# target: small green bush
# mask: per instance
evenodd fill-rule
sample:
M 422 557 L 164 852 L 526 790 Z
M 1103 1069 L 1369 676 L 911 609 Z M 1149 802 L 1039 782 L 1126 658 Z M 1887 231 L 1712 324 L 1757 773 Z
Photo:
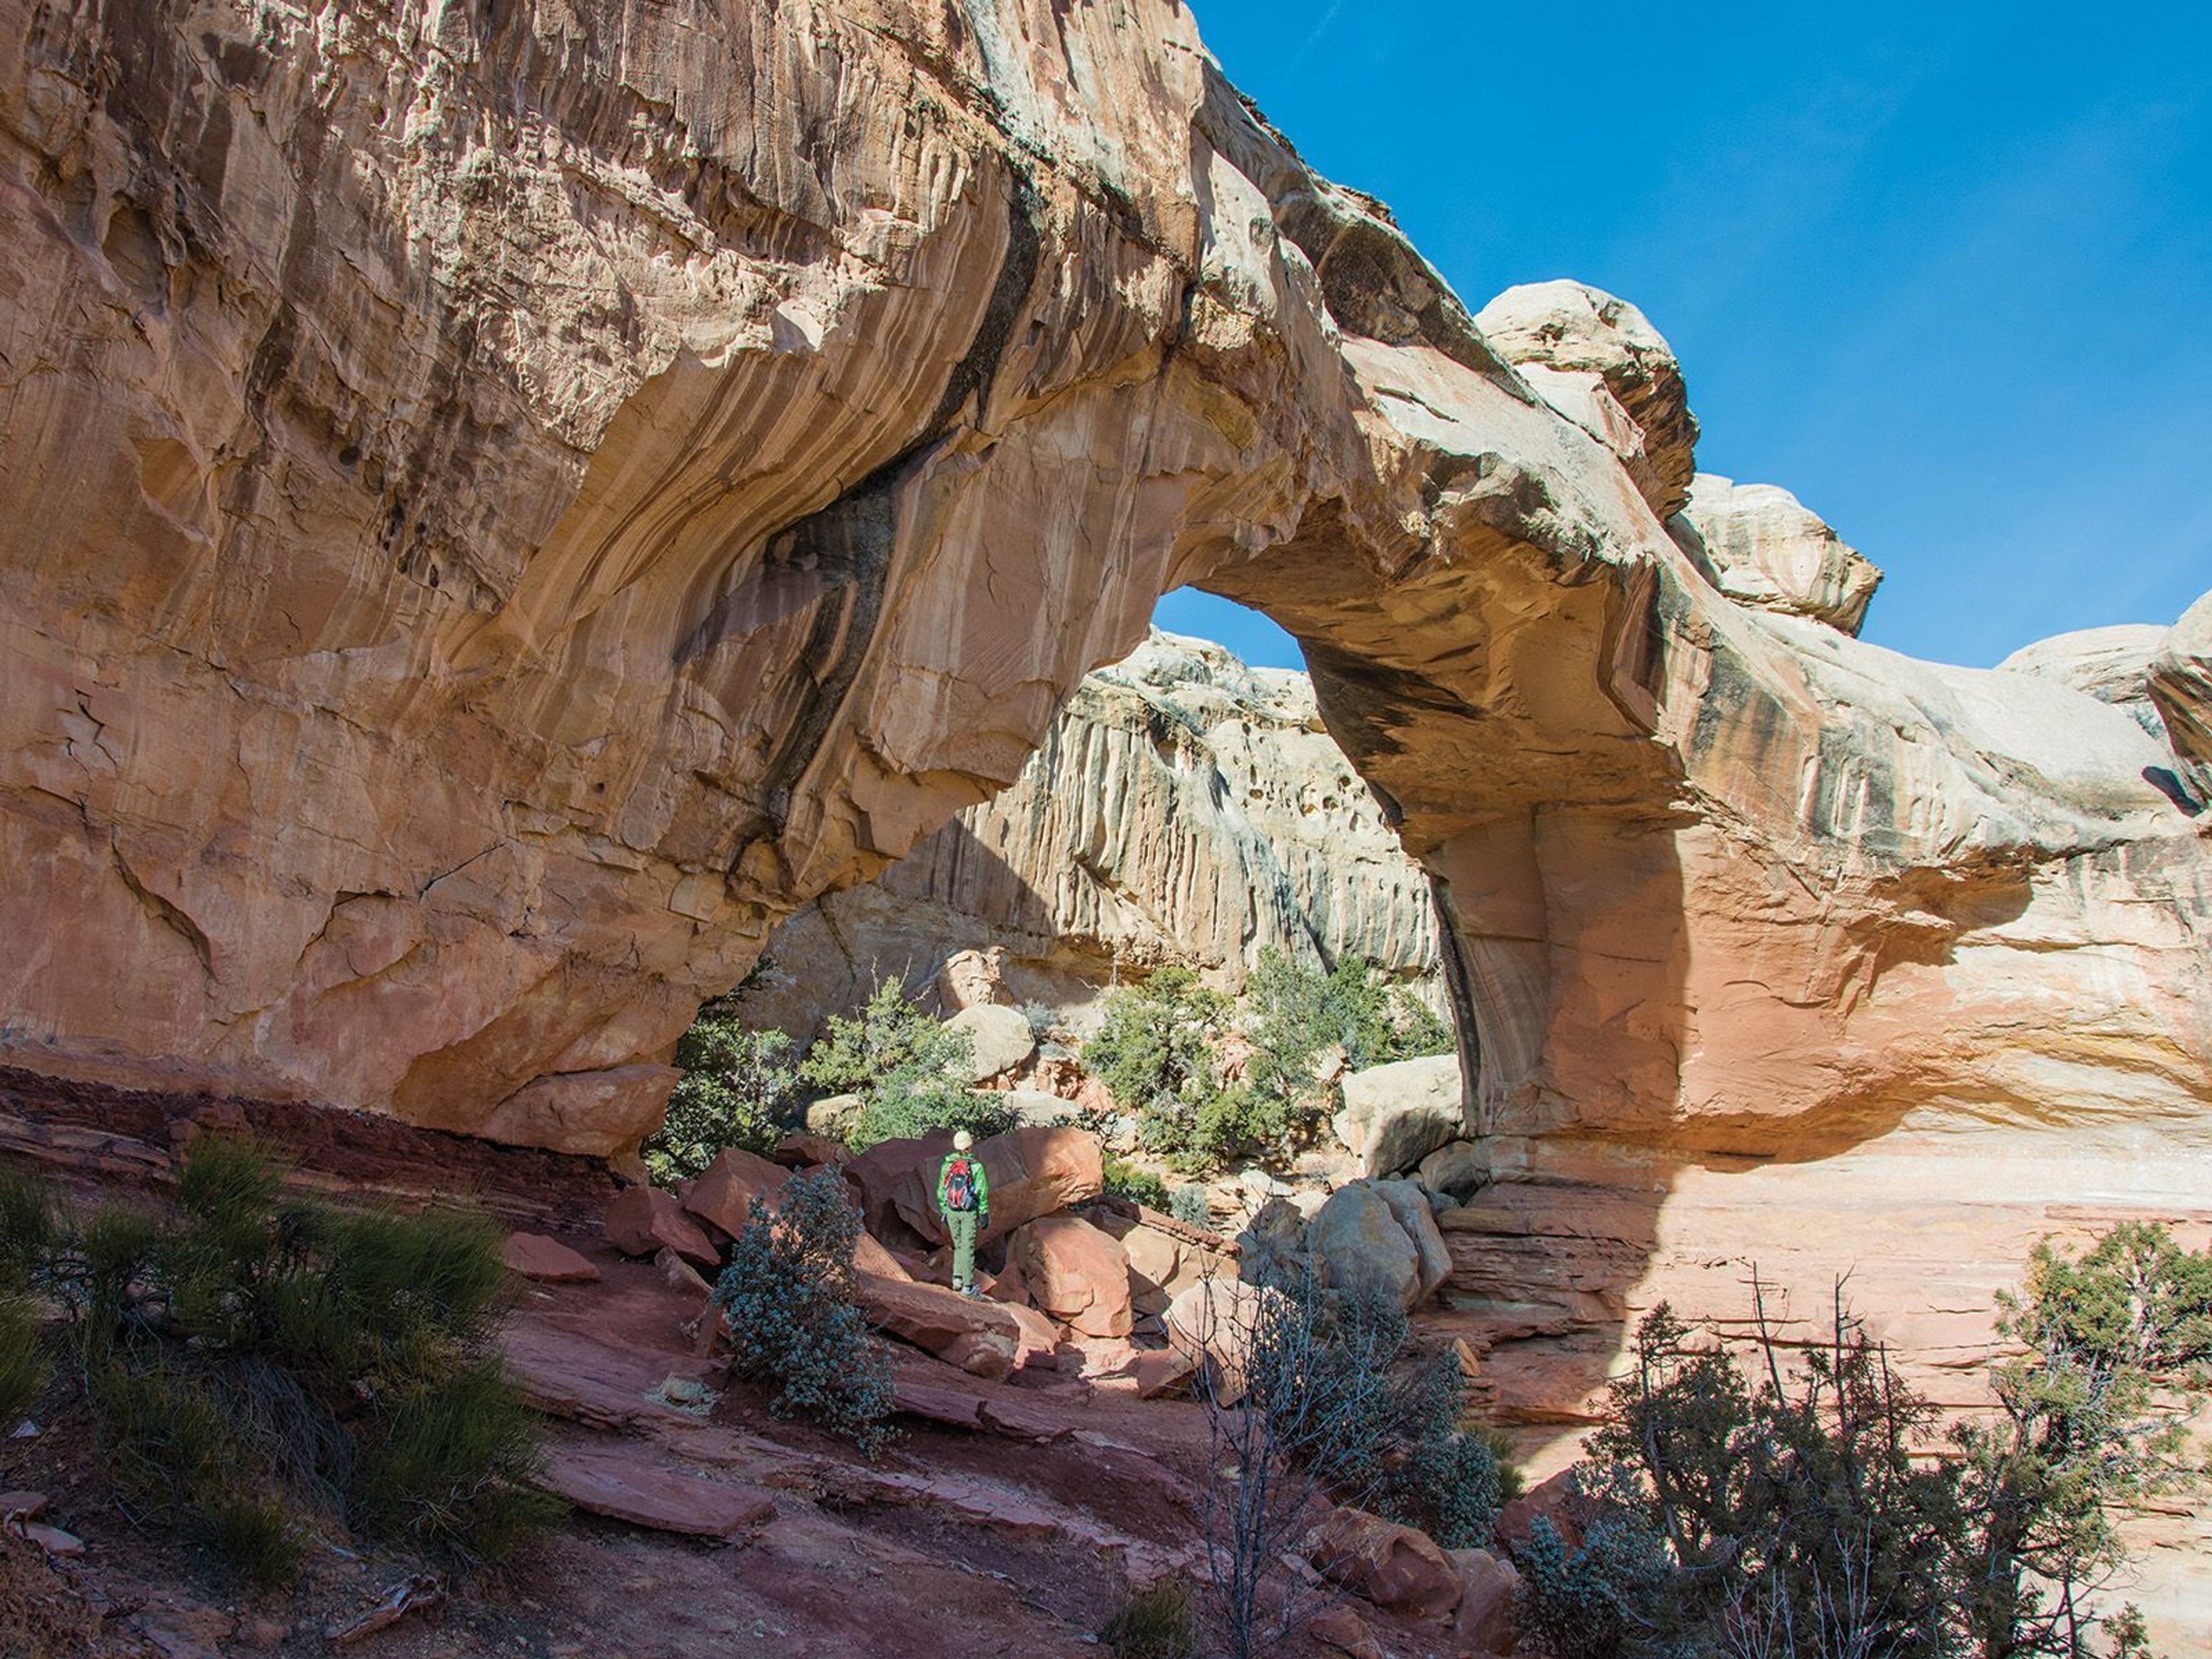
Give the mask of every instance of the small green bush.
M 1594 1522 L 1579 1548 L 1568 1548 L 1548 1516 L 1535 1516 L 1528 1534 L 1512 1553 L 1522 1582 L 1517 1606 L 1522 1626 L 1536 1645 L 1558 1659 L 1620 1659 L 1649 1637 L 1653 1627 L 1645 1610 L 1659 1597 L 1671 1570 L 1659 1534 L 1624 1516 L 1610 1515 Z
M 4 1437 L 36 1401 L 45 1383 L 49 1370 L 40 1341 L 41 1331 L 36 1308 L 26 1298 L 0 1294 L 0 1438 Z
M 972 1091 L 966 1079 L 972 1064 L 972 1041 L 965 1032 L 948 1027 L 907 997 L 896 980 L 885 978 L 857 1016 L 834 1016 L 799 1068 L 803 1079 L 825 1092 L 859 1094 L 864 1103 L 848 1137 L 854 1148 L 963 1127 L 981 1139 L 1017 1127 L 1019 1114 L 1000 1095 Z
M 1135 1594 L 1119 1608 L 1099 1632 L 1099 1642 L 1117 1659 L 1192 1659 L 1199 1649 L 1191 1607 L 1191 1591 L 1187 1584 L 1170 1583 Z
M 1123 1109 L 1137 1114 L 1143 1145 L 1182 1170 L 1207 1173 L 1243 1151 L 1279 1144 L 1286 1124 L 1276 1105 L 1223 1079 L 1215 1048 L 1231 1024 L 1231 1005 L 1226 997 L 1203 986 L 1189 969 L 1172 966 L 1158 969 L 1139 985 L 1118 988 L 1106 997 L 1101 1026 L 1082 1051 L 1085 1066 L 1104 1083 Z
M 39 1310 L 29 1297 L 36 1272 L 50 1248 L 53 1227 L 51 1206 L 43 1188 L 26 1176 L 11 1170 L 0 1170 L 0 1437 L 9 1431 L 41 1392 L 48 1373 Z
M 1347 1071 L 1358 1071 L 1401 1060 L 1454 1051 L 1455 1042 L 1450 1027 L 1409 991 L 1392 982 L 1375 963 L 1346 957 L 1327 971 L 1291 961 L 1272 946 L 1262 950 L 1248 984 L 1244 1029 L 1255 1048 L 1249 1068 L 1251 1088 L 1295 1121 L 1312 1121 L 1336 1109 L 1340 1091 L 1321 1087 L 1315 1073 L 1320 1055 L 1333 1046 L 1341 1051 Z
M 1173 1218 L 1188 1225 L 1210 1231 L 1215 1230 L 1206 1189 L 1201 1185 L 1187 1184 L 1176 1187 L 1170 1193 L 1168 1212 Z
M 559 1507 L 530 1486 L 538 1467 L 538 1420 L 504 1378 L 493 1342 L 505 1285 L 498 1228 L 468 1213 L 354 1212 L 284 1199 L 281 1172 L 261 1148 L 246 1141 L 203 1135 L 185 1151 L 173 1206 L 163 1212 L 109 1206 L 70 1230 L 49 1210 L 34 1280 L 64 1310 L 75 1340 L 67 1346 L 114 1478 L 147 1515 L 201 1541 L 246 1582 L 266 1587 L 289 1579 L 318 1528 L 341 1523 L 470 1559 L 495 1559 Z
M 698 1176 L 724 1149 L 737 1147 L 765 1156 L 797 1121 L 799 1084 L 792 1039 L 780 1030 L 750 1030 L 743 1025 L 728 998 L 706 1004 L 676 1048 L 675 1062 L 684 1073 L 671 1094 L 663 1126 L 641 1149 L 646 1164 L 664 1185 Z
M 736 1374 L 774 1387 L 769 1406 L 778 1415 L 806 1417 L 874 1455 L 888 1440 L 893 1389 L 890 1359 L 854 1300 L 854 1259 L 861 1224 L 838 1172 L 824 1169 L 793 1176 L 785 1185 L 781 1207 L 772 1213 L 757 1195 L 714 1292 L 714 1302 L 727 1316 Z
M 1104 1160 L 1103 1184 L 1104 1194 L 1165 1212 L 1171 1200 L 1166 1184 L 1159 1176 L 1109 1155 Z

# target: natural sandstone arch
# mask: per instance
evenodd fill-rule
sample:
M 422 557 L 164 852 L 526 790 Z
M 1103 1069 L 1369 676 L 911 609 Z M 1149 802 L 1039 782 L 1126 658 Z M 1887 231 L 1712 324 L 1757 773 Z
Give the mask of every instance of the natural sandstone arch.
M 1375 204 L 1315 178 L 1206 61 L 1179 5 L 784 6 L 771 19 L 624 0 L 566 7 L 290 9 L 157 5 L 65 16 L 4 0 L 8 288 L 0 296 L 4 684 L 0 794 L 5 1057 L 32 1068 L 359 1106 L 502 1139 L 608 1153 L 649 1127 L 690 1007 L 738 978 L 777 915 L 900 855 L 956 808 L 1005 785 L 1081 672 L 1127 650 L 1163 588 L 1193 580 L 1268 611 L 1309 645 L 1328 720 L 1447 894 L 1489 1130 L 1752 1156 L 1850 1140 L 1907 1112 L 2202 1115 L 2209 1034 L 2202 843 L 2134 763 L 2154 750 L 2133 722 L 1893 659 L 1811 622 L 1741 610 L 1668 531 L 1691 466 L 1678 374 L 1639 318 L 1589 300 L 1619 372 L 1544 320 L 1498 319 L 1496 347 Z M 2047 1081 L 2091 1053 L 2106 1103 L 2051 1105 Z M 2094 728 L 2088 751 L 2053 738 L 2049 713 Z

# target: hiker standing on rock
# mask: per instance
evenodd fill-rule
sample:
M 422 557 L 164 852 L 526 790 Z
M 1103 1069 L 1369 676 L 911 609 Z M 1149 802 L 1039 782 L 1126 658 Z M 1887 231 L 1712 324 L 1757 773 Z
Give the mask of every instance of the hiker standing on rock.
M 973 1137 L 966 1128 L 955 1131 L 952 1147 L 941 1165 L 935 1198 L 953 1248 L 952 1288 L 970 1297 L 981 1295 L 975 1283 L 975 1249 L 979 1231 L 988 1224 L 988 1180 L 981 1160 L 972 1154 Z

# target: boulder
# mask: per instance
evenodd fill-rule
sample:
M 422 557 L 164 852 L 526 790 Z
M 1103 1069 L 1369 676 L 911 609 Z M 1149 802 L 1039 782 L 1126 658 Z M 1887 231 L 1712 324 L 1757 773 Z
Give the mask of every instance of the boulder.
M 778 1142 L 772 1155 L 774 1163 L 787 1168 L 803 1168 L 823 1164 L 841 1164 L 851 1156 L 849 1148 L 842 1141 L 809 1132 L 799 1132 L 784 1135 Z
M 1417 1171 L 1420 1185 L 1462 1205 L 1491 1180 L 1489 1153 L 1477 1143 L 1462 1139 L 1449 1142 L 1421 1159 Z
M 1089 1219 L 1120 1242 L 1127 1257 L 1133 1310 L 1139 1316 L 1164 1315 L 1173 1297 L 1207 1276 L 1236 1276 L 1223 1242 L 1164 1214 L 1133 1205 L 1122 1206 L 1101 1204 L 1090 1206 Z
M 1452 1261 L 1436 1218 L 1436 1212 L 1426 1190 L 1414 1182 L 1399 1181 L 1375 1182 L 1375 1191 L 1382 1196 L 1416 1249 L 1418 1269 L 1417 1285 L 1412 1306 L 1418 1306 L 1442 1286 L 1452 1270 Z
M 1004 980 L 1006 951 L 1001 947 L 957 950 L 948 957 L 939 969 L 933 984 L 939 1006 L 950 1014 L 981 1006 L 1018 1006 L 1018 1000 L 1008 989 Z
M 1420 1057 L 1346 1074 L 1342 1082 L 1344 1105 L 1331 1121 L 1335 1135 L 1356 1158 L 1361 1176 L 1382 1176 L 1412 1169 L 1433 1151 L 1467 1134 L 1462 1073 L 1455 1054 Z
M 704 1298 L 711 1296 L 713 1286 L 689 1261 L 673 1249 L 663 1248 L 655 1253 L 653 1262 L 669 1289 Z
M 1387 1659 L 1386 1653 L 1364 1620 L 1347 1607 L 1340 1605 L 1322 1608 L 1307 1623 L 1307 1632 L 1315 1639 L 1352 1659 Z
M 778 1201 L 789 1172 L 779 1165 L 750 1152 L 735 1147 L 724 1149 L 700 1176 L 678 1189 L 683 1207 L 692 1217 L 729 1239 L 735 1239 L 747 1225 L 751 1199 L 758 1195 L 771 1210 Z
M 665 1248 L 702 1269 L 719 1268 L 720 1255 L 696 1222 L 686 1213 L 675 1195 L 659 1188 L 642 1186 L 626 1188 L 611 1202 L 605 1221 L 605 1237 L 614 1248 L 626 1255 L 649 1258 Z
M 1662 519 L 1681 509 L 1692 479 L 1698 424 L 1689 408 L 1681 370 L 1669 345 L 1635 306 L 1580 283 L 1558 280 L 1509 288 L 1483 307 L 1474 320 L 1492 349 L 1516 368 L 1532 366 L 1565 376 L 1595 375 L 1610 400 L 1633 426 L 1639 442 L 1626 446 L 1602 425 L 1591 428 L 1583 398 L 1565 398 L 1553 406 L 1614 451 L 1653 512 Z M 1531 384 L 1550 403 L 1556 385 L 1531 376 Z M 1583 392 L 1583 382 L 1565 382 Z
M 1231 1406 L 1243 1396 L 1252 1335 L 1280 1292 L 1235 1279 L 1207 1279 L 1178 1294 L 1170 1304 L 1165 1320 L 1169 1343 L 1198 1366 L 1206 1366 L 1212 1380 L 1211 1395 L 1217 1404 Z
M 545 1235 L 518 1231 L 510 1234 L 502 1246 L 502 1261 L 508 1269 L 526 1279 L 546 1283 L 566 1284 L 594 1282 L 601 1277 L 598 1267 L 571 1248 Z
M 856 1094 L 839 1094 L 819 1098 L 807 1104 L 803 1117 L 805 1133 L 830 1141 L 841 1142 L 866 1104 L 864 1097 Z
M 2160 716 L 2193 799 L 2201 805 L 2212 803 L 2212 592 L 2193 603 L 2166 635 L 2149 667 L 2148 692 Z
M 988 1300 L 965 1297 L 947 1288 L 860 1271 L 854 1274 L 854 1299 L 872 1325 L 987 1380 L 1002 1380 L 1022 1365 L 1049 1362 L 1054 1349 L 1048 1340 L 1040 1349 L 1034 1333 L 1009 1307 Z
M 1377 1607 L 1416 1620 L 1435 1619 L 1454 1612 L 1462 1595 L 1462 1574 L 1443 1551 L 1425 1534 L 1357 1509 L 1338 1508 L 1307 1540 L 1306 1559 L 1325 1578 Z
M 1669 532 L 1701 572 L 1730 599 L 1754 608 L 1813 618 L 1850 635 L 1856 635 L 1882 573 L 1786 489 L 1770 484 L 1741 484 L 1715 475 L 1698 474 L 1685 509 L 1668 523 Z
M 1018 1264 L 1029 1299 L 1036 1307 L 1085 1335 L 1103 1338 L 1126 1338 L 1133 1324 L 1129 1261 L 1121 1243 L 1103 1230 L 1075 1216 L 1053 1215 L 1028 1223 L 1012 1234 L 1008 1243 L 1009 1261 Z
M 1274 1199 L 1261 1205 L 1235 1238 L 1241 1277 L 1255 1283 L 1292 1283 L 1303 1277 L 1308 1264 L 1306 1241 L 1309 1219 L 1293 1200 Z
M 1073 1127 L 1016 1129 L 977 1143 L 989 1183 L 990 1218 L 981 1237 L 986 1241 L 1005 1237 L 1030 1221 L 1097 1196 L 1103 1190 L 1103 1154 L 1096 1137 Z M 865 1226 L 888 1243 L 902 1243 L 900 1234 L 935 1245 L 945 1238 L 934 1202 L 934 1183 L 951 1136 L 940 1134 L 881 1143 L 848 1162 L 843 1170 L 860 1199 Z
M 963 1081 L 978 1084 L 1012 1071 L 1029 1060 L 1036 1051 L 1035 1037 L 1027 1015 L 1019 1009 L 994 1004 L 980 1004 L 963 1009 L 944 1023 L 948 1030 L 967 1034 L 972 1044 L 972 1065 Z
M 1031 1088 L 1015 1088 L 989 1097 L 1015 1113 L 1020 1127 L 1050 1127 L 1073 1122 L 1078 1109 L 1073 1102 L 1058 1095 Z
M 1583 1535 L 1583 1518 L 1588 1505 L 1576 1486 L 1572 1469 L 1560 1471 L 1503 1506 L 1493 1526 L 1493 1536 L 1507 1551 L 1525 1541 L 1534 1520 L 1540 1516 L 1549 1520 L 1563 1540 L 1571 1547 L 1579 1547 Z
M 1519 1643 L 1516 1608 L 1521 1586 L 1521 1577 L 1510 1563 L 1492 1552 L 1480 1549 L 1458 1549 L 1445 1552 L 1460 1577 L 1462 1593 L 1451 1628 L 1474 1654 L 1511 1655 Z
M 1449 1270 L 1449 1258 L 1425 1195 L 1414 1183 L 1358 1182 L 1334 1193 L 1305 1229 L 1304 1249 L 1322 1284 L 1329 1288 L 1392 1298 L 1410 1310 L 1431 1292 Z

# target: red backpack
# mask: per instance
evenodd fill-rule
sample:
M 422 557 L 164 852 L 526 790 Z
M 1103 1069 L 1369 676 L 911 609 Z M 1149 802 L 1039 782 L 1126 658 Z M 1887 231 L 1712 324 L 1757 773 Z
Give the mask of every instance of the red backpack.
M 946 1168 L 943 1186 L 946 1208 L 957 1212 L 970 1212 L 977 1208 L 973 1166 L 968 1156 L 956 1158 Z

